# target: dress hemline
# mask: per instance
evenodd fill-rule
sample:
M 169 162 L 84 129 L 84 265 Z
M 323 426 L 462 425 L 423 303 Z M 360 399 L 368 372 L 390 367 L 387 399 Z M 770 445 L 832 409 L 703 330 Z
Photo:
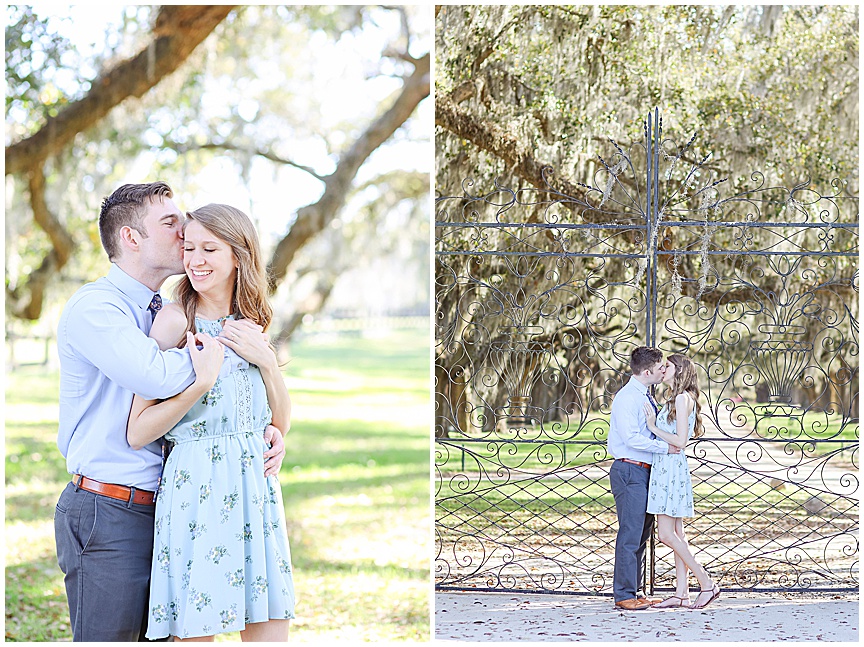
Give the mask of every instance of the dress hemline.
M 274 620 L 294 620 L 296 616 L 292 613 L 289 618 L 281 617 L 270 617 L 265 620 L 253 620 L 249 622 L 245 622 L 240 626 L 231 627 L 223 629 L 217 632 L 211 633 L 181 636 L 170 632 L 161 632 L 157 635 L 152 635 L 148 632 L 145 636 L 148 640 L 157 640 L 171 636 L 183 639 L 192 638 L 197 638 L 241 631 L 245 630 L 248 625 L 253 624 L 258 624 Z

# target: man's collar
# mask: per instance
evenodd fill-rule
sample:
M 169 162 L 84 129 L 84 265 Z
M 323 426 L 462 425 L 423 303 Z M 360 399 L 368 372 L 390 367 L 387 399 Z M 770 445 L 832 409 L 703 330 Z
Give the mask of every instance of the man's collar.
M 119 290 L 133 301 L 137 305 L 142 309 L 146 309 L 149 305 L 155 293 L 148 287 L 132 277 L 113 262 L 106 278 Z
M 635 378 L 635 376 L 631 376 L 629 382 L 635 386 L 641 393 L 646 394 L 648 393 L 648 387 Z

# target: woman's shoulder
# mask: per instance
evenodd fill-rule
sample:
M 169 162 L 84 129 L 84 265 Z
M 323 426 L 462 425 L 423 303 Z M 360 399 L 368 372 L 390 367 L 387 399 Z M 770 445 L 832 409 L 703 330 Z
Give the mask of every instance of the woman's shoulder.
M 688 413 L 695 410 L 695 401 L 690 393 L 684 392 L 680 392 L 676 397 L 675 401 L 676 409 L 681 410 L 683 407 Z
M 182 325 L 184 329 L 188 323 L 184 309 L 178 303 L 172 302 L 164 304 L 157 314 L 154 320 L 154 325 L 159 322 L 163 325 Z
M 188 327 L 188 323 L 185 312 L 179 304 L 173 303 L 166 303 L 158 313 L 155 318 L 150 332 L 150 336 L 160 341 L 160 347 L 163 347 L 163 342 L 172 346 L 180 341 Z

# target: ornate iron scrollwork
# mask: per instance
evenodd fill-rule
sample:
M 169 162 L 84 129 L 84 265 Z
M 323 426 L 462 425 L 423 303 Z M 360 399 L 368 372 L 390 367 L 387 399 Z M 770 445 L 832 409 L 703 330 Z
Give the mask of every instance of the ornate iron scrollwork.
M 596 176 L 573 196 L 556 191 L 550 170 L 544 187 L 513 190 L 497 184 L 488 192 L 475 193 L 467 180 L 460 195 L 438 197 L 436 225 L 436 587 L 593 593 L 610 591 L 616 520 L 607 478 L 609 461 L 605 446 L 610 401 L 626 379 L 626 360 L 632 347 L 647 343 L 692 357 L 699 367 L 706 435 L 688 447 L 697 513 L 688 536 L 701 561 L 731 590 L 857 589 L 858 323 L 858 202 L 839 181 L 824 195 L 804 183 L 790 189 L 770 186 L 759 172 L 751 175 L 751 186 L 735 188 L 712 172 L 708 156 L 695 155 L 695 136 L 680 148 L 664 138 L 657 110 L 645 122 L 645 140 L 626 148 L 610 140 L 612 154 L 598 160 Z M 652 557 L 652 587 L 669 588 L 674 574 L 670 553 L 660 547 Z

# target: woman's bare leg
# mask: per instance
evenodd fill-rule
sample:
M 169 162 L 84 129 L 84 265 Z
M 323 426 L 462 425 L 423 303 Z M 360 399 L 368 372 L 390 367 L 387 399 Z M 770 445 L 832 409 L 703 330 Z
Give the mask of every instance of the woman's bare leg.
M 683 518 L 679 517 L 675 519 L 675 532 L 682 540 L 686 542 L 686 538 L 684 530 Z
M 658 533 L 660 541 L 671 548 L 675 552 L 676 556 L 681 558 L 687 568 L 693 572 L 699 582 L 700 586 L 703 590 L 710 590 L 714 584 L 707 572 L 696 560 L 690 551 L 686 539 L 679 537 L 675 530 L 675 519 L 667 515 L 657 515 Z
M 284 620 L 272 619 L 265 622 L 253 623 L 247 624 L 245 629 L 239 633 L 243 642 L 286 642 L 288 639 L 290 620 Z
M 684 599 L 689 600 L 689 570 L 687 566 L 681 558 L 677 554 L 673 552 L 675 560 L 676 574 L 676 596 Z M 686 538 L 684 534 L 683 523 L 683 518 L 675 518 L 675 523 L 674 525 L 675 533 L 680 539 L 686 543 Z

